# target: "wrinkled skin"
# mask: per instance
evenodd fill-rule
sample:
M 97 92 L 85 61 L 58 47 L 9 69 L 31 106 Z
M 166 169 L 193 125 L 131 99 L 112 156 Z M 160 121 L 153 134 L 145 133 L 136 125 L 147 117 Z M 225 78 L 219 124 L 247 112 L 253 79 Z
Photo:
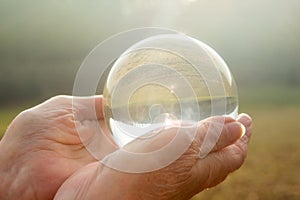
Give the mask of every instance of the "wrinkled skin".
M 78 98 L 72 108 L 72 97 L 64 96 L 57 96 L 33 108 L 23 112 L 16 117 L 9 127 L 0 143 L 0 175 L 1 179 L 0 192 L 0 199 L 67 199 L 128 199 L 132 200 L 139 199 L 188 199 L 204 189 L 215 186 L 226 178 L 228 174 L 239 168 L 245 160 L 248 144 L 252 130 L 252 120 L 247 114 L 240 115 L 237 121 L 227 117 L 216 117 L 226 121 L 221 136 L 212 151 L 203 159 L 199 159 L 199 150 L 208 127 L 212 120 L 208 119 L 200 123 L 195 140 L 181 157 L 170 165 L 159 170 L 147 173 L 136 174 L 117 171 L 105 166 L 91 156 L 82 143 L 77 132 L 78 127 L 88 135 L 96 132 L 99 121 L 104 127 L 102 112 L 102 96 L 82 98 Z M 103 156 L 117 149 L 113 142 L 107 129 L 101 139 Z M 167 137 L 158 135 L 147 145 L 141 146 L 133 142 L 130 148 L 140 151 L 151 149 L 154 144 L 163 142 Z M 91 101 L 95 101 L 97 116 L 90 108 Z M 177 130 L 167 129 L 163 135 L 172 135 Z M 241 124 L 246 127 L 246 133 L 241 137 L 243 131 Z M 75 119 L 74 114 L 81 116 Z

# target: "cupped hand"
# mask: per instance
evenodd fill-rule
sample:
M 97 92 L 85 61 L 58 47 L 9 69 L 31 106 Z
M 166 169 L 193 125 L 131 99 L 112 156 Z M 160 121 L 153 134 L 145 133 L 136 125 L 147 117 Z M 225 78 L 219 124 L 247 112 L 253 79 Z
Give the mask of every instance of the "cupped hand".
M 98 123 L 103 125 L 102 106 L 102 96 L 81 98 L 64 96 L 57 96 L 40 105 L 21 113 L 12 123 L 0 143 L 0 173 L 1 177 L 0 194 L 0 199 L 52 199 L 56 193 L 56 199 L 181 199 L 187 199 L 205 188 L 211 187 L 224 180 L 229 173 L 239 168 L 245 159 L 247 146 L 251 133 L 251 118 L 246 115 L 240 115 L 238 121 L 246 126 L 246 133 L 241 138 L 242 130 L 241 124 L 237 123 L 233 119 L 224 117 L 214 117 L 225 121 L 220 138 L 210 153 L 203 159 L 199 159 L 200 148 L 208 128 L 215 120 L 208 119 L 200 123 L 195 139 L 184 154 L 173 163 L 161 169 L 152 172 L 135 174 L 114 170 L 94 159 L 84 146 L 86 145 L 93 147 L 93 140 L 95 133 L 99 133 Z M 173 135 L 177 130 L 169 129 L 155 137 L 152 141 L 141 146 L 138 141 L 131 143 L 128 147 L 137 151 L 146 151 L 152 148 L 153 144 L 163 144 L 166 135 Z M 116 149 L 107 130 L 103 135 L 97 136 L 101 151 L 95 156 L 99 159 Z M 81 132 L 80 138 L 77 131 Z M 84 138 L 85 144 L 81 143 Z
M 232 172 L 238 169 L 243 163 L 246 157 L 248 144 L 252 130 L 252 120 L 247 114 L 240 114 L 237 120 L 227 117 L 215 117 L 202 121 L 199 125 L 195 138 L 189 147 L 176 161 L 161 169 L 145 173 L 129 173 L 116 170 L 108 167 L 101 162 L 93 162 L 77 171 L 69 178 L 64 183 L 55 197 L 56 200 L 104 199 L 111 200 L 119 199 L 130 200 L 146 200 L 150 199 L 163 200 L 183 200 L 188 199 L 203 190 L 215 186 L 221 182 Z M 138 140 L 129 144 L 127 148 L 140 152 L 147 152 L 152 149 L 153 145 L 161 145 L 168 142 L 176 132 L 176 128 L 172 128 L 166 130 L 141 145 Z M 219 126 L 218 121 L 223 123 L 221 134 L 210 153 L 200 160 L 201 148 L 209 127 Z
M 102 98 L 100 96 L 90 97 L 84 97 L 56 96 L 37 106 L 23 112 L 17 116 L 8 128 L 3 138 L 0 143 L 0 175 L 1 179 L 0 190 L 0 199 L 35 199 L 40 200 L 53 199 L 58 189 L 65 180 L 77 170 L 84 166 L 96 161 L 90 154 L 82 143 L 77 131 L 78 127 L 88 134 L 94 134 L 99 122 L 98 118 L 93 109 L 95 108 L 90 106 L 91 104 L 98 105 Z M 107 151 L 113 150 L 112 144 Z M 101 107 L 96 106 L 96 110 Z

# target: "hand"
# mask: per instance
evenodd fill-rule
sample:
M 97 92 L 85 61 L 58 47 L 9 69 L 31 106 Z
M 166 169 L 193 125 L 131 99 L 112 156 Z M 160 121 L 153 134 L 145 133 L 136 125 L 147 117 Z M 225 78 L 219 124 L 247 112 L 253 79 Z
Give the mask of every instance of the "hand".
M 239 120 L 248 128 L 246 133 L 240 140 L 241 130 L 240 124 L 233 123 L 231 118 L 226 118 L 226 125 L 218 142 L 213 151 L 205 159 L 199 160 L 199 147 L 206 132 L 206 128 L 210 121 L 208 120 L 201 124 L 196 139 L 186 153 L 181 156 L 176 162 L 160 170 L 144 174 L 133 174 L 116 171 L 105 166 L 98 162 L 87 152 L 78 135 L 77 129 L 83 130 L 88 139 L 96 132 L 99 121 L 103 126 L 102 105 L 102 97 L 78 98 L 72 108 L 72 97 L 59 96 L 49 100 L 38 106 L 22 113 L 12 122 L 0 144 L 0 173 L 1 177 L 0 194 L 0 199 L 52 199 L 60 185 L 65 182 L 55 197 L 58 199 L 186 199 L 204 189 L 220 182 L 232 171 L 238 168 L 245 158 L 247 146 L 251 131 L 251 120 L 247 115 L 242 115 Z M 115 150 L 116 146 L 112 145 L 112 141 L 106 141 L 110 136 L 107 130 L 104 136 L 99 136 L 102 149 L 99 158 Z M 129 148 L 137 148 L 141 151 L 151 147 L 150 143 L 142 148 L 137 144 L 133 143 Z M 94 117 L 94 112 L 90 109 L 91 102 L 95 101 L 96 113 L 101 114 Z M 169 129 L 166 135 L 172 135 L 176 130 Z M 153 138 L 159 143 L 164 140 Z M 74 114 L 81 117 L 74 120 Z
M 185 153 L 177 160 L 168 166 L 159 170 L 147 173 L 138 174 L 121 172 L 110 168 L 104 165 L 100 162 L 94 162 L 82 168 L 73 174 L 62 186 L 59 190 L 55 198 L 56 200 L 95 199 L 107 199 L 112 200 L 119 199 L 134 200 L 141 199 L 146 200 L 150 199 L 163 200 L 173 199 L 183 200 L 191 198 L 194 195 L 207 188 L 213 187 L 221 182 L 232 172 L 239 168 L 245 160 L 247 150 L 247 146 L 252 132 L 252 120 L 247 114 L 241 114 L 236 121 L 228 117 L 216 117 L 205 120 L 199 126 L 196 138 Z M 199 148 L 203 142 L 205 135 L 210 124 L 218 121 L 218 119 L 225 121 L 220 137 L 213 149 L 204 159 L 199 159 L 200 152 Z M 139 141 L 129 144 L 127 148 L 139 151 L 148 151 L 152 149 L 153 144 L 158 146 L 169 141 L 169 135 L 173 135 L 177 131 L 173 129 L 169 129 L 160 134 L 147 144 L 139 145 Z M 244 130 L 245 134 L 241 136 Z
M 86 150 L 79 137 L 76 128 L 85 129 L 86 134 L 91 134 L 95 132 L 96 127 L 99 122 L 96 115 L 90 109 L 90 103 L 99 104 L 102 98 L 98 97 L 74 98 L 66 96 L 57 96 L 31 109 L 25 111 L 18 115 L 9 127 L 0 143 L 0 175 L 1 179 L 0 190 L 0 199 L 52 199 L 60 186 L 67 178 L 77 170 L 86 165 L 96 161 Z M 106 151 L 113 151 L 114 149 L 111 145 Z M 74 119 L 75 113 L 80 119 Z M 71 103 L 75 99 L 74 104 Z

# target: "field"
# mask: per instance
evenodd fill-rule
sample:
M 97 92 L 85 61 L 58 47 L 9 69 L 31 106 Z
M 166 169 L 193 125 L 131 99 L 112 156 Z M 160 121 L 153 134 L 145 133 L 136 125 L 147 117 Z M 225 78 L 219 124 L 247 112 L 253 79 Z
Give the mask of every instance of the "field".
M 293 107 L 289 107 L 261 109 L 246 109 L 252 115 L 254 122 L 254 130 L 248 152 L 248 156 L 244 165 L 239 170 L 228 177 L 225 182 L 214 188 L 204 191 L 192 199 L 195 200 L 205 199 L 214 200 L 221 200 L 226 199 L 231 200 L 235 199 L 254 200 L 262 199 L 263 200 L 293 200 L 300 199 L 300 137 L 299 115 L 300 109 L 299 105 Z
M 206 199 L 213 200 L 221 200 L 225 199 L 232 200 L 238 199 L 251 200 L 263 199 L 261 200 L 293 200 L 300 199 L 300 131 L 299 120 L 300 106 L 266 107 L 259 106 L 254 108 L 249 107 L 242 110 L 250 113 L 254 121 L 254 130 L 250 145 L 247 159 L 245 163 L 239 170 L 228 177 L 225 182 L 214 188 L 204 191 L 192 199 L 194 200 Z M 4 108 L 0 109 L 0 135 L 3 134 L 10 121 L 25 107 L 17 108 Z

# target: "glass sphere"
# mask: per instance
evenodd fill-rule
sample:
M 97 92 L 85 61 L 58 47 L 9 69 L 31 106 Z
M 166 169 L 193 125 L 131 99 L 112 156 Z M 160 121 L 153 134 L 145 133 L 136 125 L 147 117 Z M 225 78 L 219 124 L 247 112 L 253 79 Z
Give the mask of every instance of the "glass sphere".
M 195 39 L 182 34 L 164 34 L 145 39 L 135 44 L 125 51 L 114 63 L 108 75 L 103 93 L 104 100 L 103 107 L 105 120 L 111 131 L 116 142 L 121 147 L 137 138 L 147 138 L 159 133 L 163 129 L 175 127 L 193 126 L 207 117 L 219 115 L 226 115 L 236 118 L 238 110 L 238 99 L 236 86 L 232 76 L 226 64 L 220 56 L 211 48 L 205 44 Z

